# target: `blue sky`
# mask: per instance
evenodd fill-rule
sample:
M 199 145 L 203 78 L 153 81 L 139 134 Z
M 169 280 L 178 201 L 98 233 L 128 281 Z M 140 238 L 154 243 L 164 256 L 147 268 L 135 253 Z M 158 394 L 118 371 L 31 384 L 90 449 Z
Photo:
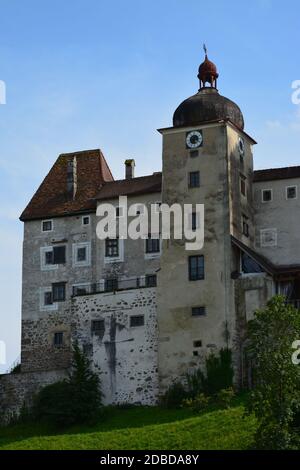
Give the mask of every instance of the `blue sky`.
M 123 178 L 123 161 L 131 156 L 136 159 L 138 176 L 161 170 L 161 138 L 155 129 L 171 125 L 172 114 L 181 101 L 198 90 L 197 69 L 203 58 L 202 43 L 206 42 L 210 59 L 217 64 L 220 75 L 218 86 L 221 93 L 237 102 L 244 113 L 247 132 L 258 141 L 255 151 L 255 168 L 299 165 L 300 131 L 300 108 L 291 102 L 291 83 L 300 78 L 299 59 L 299 28 L 300 6 L 299 1 L 254 0 L 250 2 L 215 0 L 211 2 L 199 0 L 129 0 L 125 1 L 87 0 L 0 0 L 0 79 L 6 82 L 8 103 L 0 106 L 0 214 L 1 218 L 0 243 L 0 339 L 7 342 L 7 363 L 13 362 L 19 353 L 21 288 L 22 225 L 17 218 L 59 153 L 101 147 L 116 178 Z

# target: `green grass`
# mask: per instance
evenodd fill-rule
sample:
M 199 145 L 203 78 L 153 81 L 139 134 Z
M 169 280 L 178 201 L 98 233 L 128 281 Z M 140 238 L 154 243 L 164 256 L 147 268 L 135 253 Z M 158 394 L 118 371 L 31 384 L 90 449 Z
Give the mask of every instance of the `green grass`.
M 246 449 L 251 447 L 255 430 L 255 419 L 251 416 L 244 416 L 244 408 L 241 402 L 237 401 L 233 407 L 227 410 L 211 409 L 200 415 L 195 415 L 188 409 L 169 410 L 160 408 L 139 407 L 127 409 L 109 408 L 103 421 L 93 426 L 89 426 L 73 428 L 59 432 L 55 431 L 45 424 L 37 423 L 12 425 L 6 428 L 0 428 L 0 450 L 31 450 L 35 449 L 46 450 L 73 450 L 85 449 L 108 450 L 129 450 L 133 449 L 150 450 L 205 450 Z

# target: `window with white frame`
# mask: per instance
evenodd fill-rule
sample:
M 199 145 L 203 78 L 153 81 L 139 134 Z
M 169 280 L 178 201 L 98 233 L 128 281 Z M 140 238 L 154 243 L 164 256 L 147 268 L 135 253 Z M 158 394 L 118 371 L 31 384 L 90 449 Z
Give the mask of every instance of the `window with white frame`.
M 290 186 L 286 187 L 286 199 L 297 199 L 297 186 L 293 185 L 294 186 Z
M 151 258 L 158 257 L 160 256 L 161 248 L 161 241 L 159 235 L 153 235 L 149 234 L 148 238 L 145 241 L 145 258 L 147 259 Z
M 81 243 L 77 243 L 73 244 L 73 266 L 77 267 L 88 266 L 91 264 L 91 246 L 90 242 L 79 242 Z
M 115 239 L 111 238 L 107 238 L 105 241 L 105 255 L 104 262 L 106 263 L 123 262 L 124 260 L 124 240 L 122 239 L 117 238 Z
M 41 231 L 44 232 L 52 232 L 53 230 L 53 220 L 44 220 L 43 222 L 42 220 L 41 227 Z
M 40 296 L 40 310 L 42 311 L 57 310 L 57 305 L 53 300 L 52 290 L 52 286 L 48 287 L 40 288 L 39 294 Z
M 270 247 L 277 246 L 277 229 L 275 228 L 271 228 L 269 229 L 264 229 L 260 230 L 260 241 L 261 247 Z
M 66 247 L 65 245 L 62 245 L 58 246 L 52 246 L 42 247 L 40 248 L 41 270 L 50 270 L 57 269 L 60 264 L 65 264 L 66 262 Z
M 262 189 L 261 193 L 262 197 L 262 202 L 264 203 L 271 202 L 273 199 L 273 190 L 271 189 Z

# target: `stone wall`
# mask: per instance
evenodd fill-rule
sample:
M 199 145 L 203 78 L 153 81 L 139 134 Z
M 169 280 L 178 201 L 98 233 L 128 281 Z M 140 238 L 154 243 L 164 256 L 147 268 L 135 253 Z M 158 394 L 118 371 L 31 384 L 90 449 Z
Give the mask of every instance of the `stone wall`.
M 53 370 L 51 371 L 44 371 L 12 374 L 0 375 L 0 419 L 5 421 L 18 414 L 23 405 L 25 404 L 30 406 L 33 398 L 42 387 L 53 383 L 66 377 L 66 370 Z
M 73 299 L 72 314 L 72 328 L 74 336 L 82 346 L 91 359 L 95 369 L 100 375 L 105 404 L 116 403 L 137 403 L 148 405 L 156 403 L 158 395 L 157 350 L 156 288 L 145 288 L 118 292 L 78 297 Z M 130 316 L 144 315 L 144 326 L 131 327 Z M 97 333 L 92 331 L 92 324 L 94 320 L 103 322 L 103 330 Z

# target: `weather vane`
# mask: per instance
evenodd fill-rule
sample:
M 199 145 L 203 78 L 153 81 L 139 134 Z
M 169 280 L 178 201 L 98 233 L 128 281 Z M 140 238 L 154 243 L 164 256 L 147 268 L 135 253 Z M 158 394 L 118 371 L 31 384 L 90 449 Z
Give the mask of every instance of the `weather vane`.
M 203 47 L 204 51 L 207 56 L 207 48 L 204 42 Z

